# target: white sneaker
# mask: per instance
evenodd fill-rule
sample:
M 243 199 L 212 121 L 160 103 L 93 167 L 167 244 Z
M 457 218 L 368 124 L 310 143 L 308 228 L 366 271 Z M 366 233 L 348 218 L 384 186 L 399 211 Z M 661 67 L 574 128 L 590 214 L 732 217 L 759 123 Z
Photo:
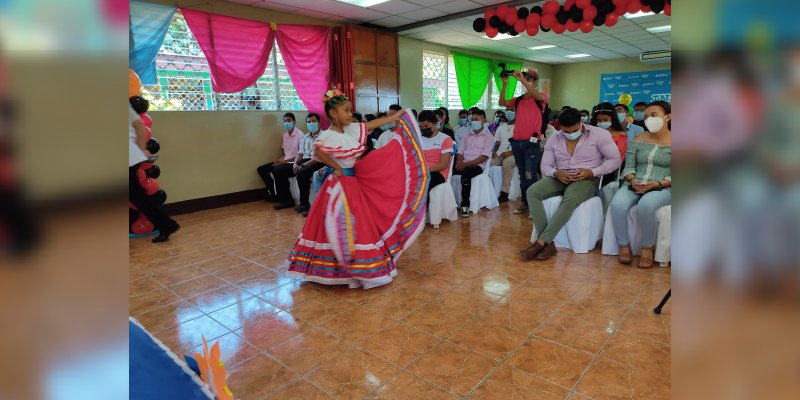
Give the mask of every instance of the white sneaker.
M 461 216 L 462 218 L 466 218 L 469 217 L 469 212 L 467 207 L 461 207 Z

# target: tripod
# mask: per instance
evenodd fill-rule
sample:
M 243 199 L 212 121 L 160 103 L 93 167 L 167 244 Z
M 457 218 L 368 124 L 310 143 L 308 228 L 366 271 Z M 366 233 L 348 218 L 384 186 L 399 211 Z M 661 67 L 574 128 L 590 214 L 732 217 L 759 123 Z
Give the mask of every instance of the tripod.
M 653 312 L 658 315 L 660 315 L 663 307 L 669 299 L 671 295 L 671 288 L 665 295 L 662 299 L 660 303 L 653 309 Z

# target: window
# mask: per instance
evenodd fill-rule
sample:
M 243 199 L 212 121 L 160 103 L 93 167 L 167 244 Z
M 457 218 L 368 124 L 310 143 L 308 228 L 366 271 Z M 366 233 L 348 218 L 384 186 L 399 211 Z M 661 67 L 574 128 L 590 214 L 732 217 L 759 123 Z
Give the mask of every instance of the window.
M 457 110 L 464 108 L 461 103 L 453 59 L 452 55 L 447 55 L 431 52 L 423 52 L 422 66 L 423 84 L 423 109 L 435 109 L 442 106 Z M 477 104 L 466 106 L 469 107 L 476 106 L 482 109 L 491 108 L 498 108 L 496 101 L 498 96 L 493 89 L 493 80 L 491 80 L 485 92 Z
M 253 86 L 238 93 L 217 93 L 212 90 L 208 63 L 187 25 L 181 12 L 177 10 L 170 24 L 163 44 L 156 57 L 157 84 L 143 86 L 143 95 L 150 101 L 152 110 L 175 111 L 220 110 L 305 110 L 290 79 L 277 45 L 274 45 L 269 62 L 263 74 Z
M 504 108 L 499 106 L 499 91 L 497 88 L 495 79 L 493 74 L 490 80 L 490 84 L 492 89 L 490 105 L 490 108 L 495 108 L 499 109 Z M 521 83 L 517 83 L 514 93 L 513 97 L 517 97 L 525 93 L 525 88 Z

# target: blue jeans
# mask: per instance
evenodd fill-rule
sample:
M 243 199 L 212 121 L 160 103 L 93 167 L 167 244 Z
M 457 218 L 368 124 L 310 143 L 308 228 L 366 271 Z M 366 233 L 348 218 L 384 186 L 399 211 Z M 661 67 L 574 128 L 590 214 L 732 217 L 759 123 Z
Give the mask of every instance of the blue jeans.
M 511 148 L 518 171 L 523 203 L 527 204 L 527 199 L 526 197 L 527 189 L 539 179 L 538 175 L 540 167 L 542 155 L 542 151 L 539 143 L 532 143 L 529 141 L 515 140 L 511 142 Z
M 623 245 L 630 245 L 627 214 L 631 208 L 638 203 L 637 212 L 637 219 L 641 235 L 641 247 L 652 247 L 655 243 L 657 231 L 656 220 L 656 210 L 671 203 L 671 191 L 667 190 L 653 191 L 640 195 L 628 189 L 628 184 L 624 184 L 617 192 L 613 198 L 610 205 L 610 212 L 616 235 L 618 244 Z

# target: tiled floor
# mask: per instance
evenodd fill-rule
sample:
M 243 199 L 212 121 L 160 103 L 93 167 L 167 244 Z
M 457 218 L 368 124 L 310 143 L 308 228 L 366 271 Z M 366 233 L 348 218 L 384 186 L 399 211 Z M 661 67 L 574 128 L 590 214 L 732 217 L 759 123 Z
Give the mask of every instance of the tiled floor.
M 513 203 L 452 223 L 444 222 L 438 230 L 427 228 L 398 264 L 399 277 L 388 286 L 366 291 L 298 282 L 286 276 L 280 265 L 305 220 L 291 210 L 276 212 L 266 203 L 252 203 L 177 217 L 183 228 L 167 243 L 155 245 L 146 240 L 130 241 L 130 313 L 176 353 L 185 354 L 201 344 L 201 333 L 209 340 L 219 340 L 230 375 L 228 384 L 238 399 L 576 399 L 670 399 L 670 304 L 659 317 L 651 311 L 670 286 L 670 269 L 637 270 L 595 252 L 581 256 L 564 249 L 552 261 L 523 263 L 518 260 L 518 249 L 527 246 L 532 224 L 525 216 L 511 214 Z

